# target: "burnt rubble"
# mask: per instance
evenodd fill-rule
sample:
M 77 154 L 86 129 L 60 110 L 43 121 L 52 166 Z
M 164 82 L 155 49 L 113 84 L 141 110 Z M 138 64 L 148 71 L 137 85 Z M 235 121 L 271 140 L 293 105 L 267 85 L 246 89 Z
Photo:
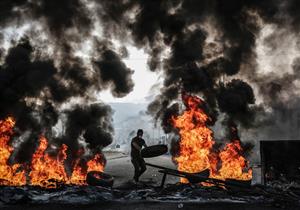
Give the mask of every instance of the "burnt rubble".
M 92 204 L 110 202 L 124 202 L 130 200 L 133 202 L 137 201 L 150 202 L 174 202 L 181 203 L 187 202 L 191 203 L 195 202 L 200 203 L 237 203 L 250 205 L 255 204 L 263 206 L 286 207 L 300 206 L 300 184 L 291 183 L 286 185 L 270 186 L 254 185 L 249 188 L 231 187 L 221 188 L 214 186 L 206 187 L 198 185 L 182 184 L 169 184 L 164 188 L 156 187 L 150 179 L 148 182 L 143 182 L 137 185 L 130 183 L 126 183 L 118 188 L 108 188 L 88 186 L 62 186 L 56 189 L 48 189 L 30 186 L 20 187 L 12 187 L 4 186 L 0 187 L 0 206 L 4 206 L 12 204 L 68 204 L 77 205 Z

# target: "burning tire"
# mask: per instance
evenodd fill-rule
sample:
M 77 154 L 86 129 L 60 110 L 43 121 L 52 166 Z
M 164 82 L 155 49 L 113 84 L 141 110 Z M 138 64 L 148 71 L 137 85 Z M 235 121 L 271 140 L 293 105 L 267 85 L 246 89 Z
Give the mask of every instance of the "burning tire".
M 112 176 L 108 174 L 98 171 L 90 171 L 87 175 L 86 181 L 89 185 L 94 186 L 111 187 L 113 186 L 114 180 Z

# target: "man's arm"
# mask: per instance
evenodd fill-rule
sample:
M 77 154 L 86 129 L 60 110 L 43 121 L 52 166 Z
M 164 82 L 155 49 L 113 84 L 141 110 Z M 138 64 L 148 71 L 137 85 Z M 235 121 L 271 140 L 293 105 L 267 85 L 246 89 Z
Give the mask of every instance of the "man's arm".
M 139 151 L 141 150 L 141 148 L 136 142 L 132 142 L 132 144 L 134 147 L 135 148 Z
M 147 145 L 145 141 L 144 142 L 143 146 L 146 147 L 147 147 Z

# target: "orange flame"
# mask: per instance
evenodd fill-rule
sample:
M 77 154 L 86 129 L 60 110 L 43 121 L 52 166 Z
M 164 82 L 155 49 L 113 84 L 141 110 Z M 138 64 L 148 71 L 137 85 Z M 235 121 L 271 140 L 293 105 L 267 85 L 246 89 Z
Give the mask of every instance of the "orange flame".
M 8 161 L 13 149 L 12 147 L 8 145 L 9 140 L 10 142 L 11 137 L 13 134 L 13 130 L 12 130 L 15 124 L 15 120 L 11 117 L 9 117 L 5 120 L 0 120 L 0 185 L 10 185 L 21 186 L 26 184 L 26 178 L 24 169 L 21 169 L 21 165 L 20 164 L 8 165 Z
M 34 185 L 38 185 L 44 187 L 56 187 L 56 182 L 64 182 L 66 183 L 68 179 L 64 166 L 64 160 L 65 160 L 67 156 L 66 155 L 67 146 L 63 144 L 59 152 L 59 154 L 63 154 L 62 155 L 58 155 L 57 159 L 54 159 L 47 154 L 45 154 L 45 152 L 48 146 L 48 143 L 46 138 L 42 136 L 41 138 L 40 136 L 40 144 L 33 156 L 31 164 L 31 171 L 29 175 L 31 179 L 31 184 Z
M 174 115 L 171 120 L 174 127 L 179 129 L 180 140 L 179 145 L 179 154 L 174 159 L 178 165 L 178 170 L 191 173 L 195 173 L 200 172 L 206 169 L 210 169 L 210 177 L 224 180 L 229 178 L 239 180 L 248 180 L 252 179 L 252 169 L 248 167 L 248 162 L 242 155 L 243 150 L 239 140 L 234 140 L 230 143 L 227 143 L 221 152 L 214 152 L 212 149 L 215 142 L 213 136 L 213 131 L 207 126 L 207 122 L 211 119 L 208 116 L 200 106 L 203 102 L 199 97 L 193 96 L 183 95 L 183 100 L 187 108 L 182 115 L 175 117 Z M 187 180 L 182 179 L 181 182 L 187 182 Z
M 65 170 L 64 162 L 67 158 L 67 145 L 63 144 L 60 149 L 56 157 L 52 157 L 45 152 L 48 146 L 48 140 L 43 136 L 41 136 L 39 145 L 32 157 L 29 174 L 30 184 L 47 188 L 53 188 L 57 187 L 57 183 L 63 184 L 86 185 L 86 176 L 89 171 L 99 171 L 103 172 L 104 169 L 103 158 L 100 154 L 96 154 L 93 158 L 86 163 L 87 168 L 79 166 L 79 159 L 75 161 L 76 163 L 71 175 L 69 178 Z M 14 150 L 8 143 L 12 136 L 15 123 L 14 119 L 12 117 L 8 117 L 7 119 L 0 121 L 0 185 L 21 186 L 26 184 L 26 175 L 23 165 L 19 164 L 9 165 L 8 160 Z
M 78 185 L 82 185 L 87 183 L 85 181 L 86 179 L 87 173 L 91 171 L 99 171 L 103 172 L 104 170 L 104 166 L 102 163 L 102 157 L 99 155 L 101 154 L 96 154 L 93 159 L 92 159 L 87 162 L 87 169 L 85 172 L 82 167 L 79 166 L 79 162 L 77 159 L 77 163 L 75 165 L 72 175 L 70 179 L 70 183 Z

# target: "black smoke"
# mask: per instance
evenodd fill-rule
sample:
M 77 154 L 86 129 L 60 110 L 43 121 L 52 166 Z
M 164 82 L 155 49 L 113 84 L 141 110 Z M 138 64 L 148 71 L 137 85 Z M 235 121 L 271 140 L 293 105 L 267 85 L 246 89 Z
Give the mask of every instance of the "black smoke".
M 112 122 L 112 109 L 107 105 L 100 103 L 87 106 L 85 105 L 77 105 L 70 110 L 66 111 L 67 119 L 64 135 L 62 137 L 55 140 L 58 145 L 64 144 L 68 145 L 69 149 L 67 151 L 67 165 L 72 165 L 74 160 L 78 158 L 78 153 L 80 146 L 77 140 L 81 136 L 83 136 L 88 147 L 90 151 L 91 149 L 91 154 L 95 154 L 101 152 L 103 148 L 109 145 L 112 141 L 112 135 L 113 131 Z
M 34 0 L 29 3 L 31 15 L 32 15 L 34 19 L 45 19 L 46 25 L 49 30 L 54 36 L 59 37 L 63 36 L 65 31 L 69 29 L 76 29 L 80 34 L 82 36 L 89 34 L 92 27 L 92 18 L 88 12 L 86 5 L 82 1 L 78 0 L 66 0 L 62 1 L 58 0 L 49 1 L 45 0 Z
M 126 67 L 126 66 L 121 60 L 118 54 L 110 49 L 108 49 L 104 46 L 99 53 L 99 57 L 101 57 L 97 60 L 93 60 L 93 64 L 95 69 L 99 72 L 99 75 L 101 83 L 100 84 L 104 86 L 108 86 L 111 85 L 112 93 L 113 95 L 117 97 L 121 97 L 126 95 L 133 90 L 133 86 L 134 86 L 133 82 L 131 79 L 133 72 L 132 70 Z
M 218 105 L 221 112 L 227 113 L 231 118 L 233 120 L 241 122 L 245 127 L 249 126 L 248 123 L 254 120 L 253 115 L 253 110 L 248 106 L 255 103 L 255 99 L 253 91 L 250 85 L 240 80 L 233 80 L 227 84 L 223 84 L 218 88 L 217 97 Z

